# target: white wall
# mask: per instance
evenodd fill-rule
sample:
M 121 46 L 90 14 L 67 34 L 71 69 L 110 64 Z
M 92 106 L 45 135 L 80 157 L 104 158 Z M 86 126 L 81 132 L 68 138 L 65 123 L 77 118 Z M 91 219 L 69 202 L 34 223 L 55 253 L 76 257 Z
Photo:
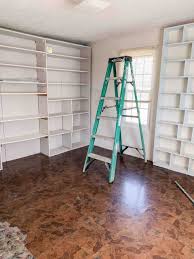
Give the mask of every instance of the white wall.
M 146 131 L 144 128 L 144 134 L 147 147 L 147 158 L 152 161 L 152 151 L 153 147 L 155 116 L 156 104 L 158 85 L 158 81 L 160 58 L 160 45 L 162 32 L 158 29 L 153 29 L 149 31 L 143 31 L 140 33 L 134 33 L 119 37 L 119 36 L 111 38 L 96 42 L 92 44 L 92 99 L 91 116 L 93 125 L 100 94 L 107 66 L 108 58 L 118 56 L 121 50 L 125 50 L 132 48 L 156 47 L 156 61 L 155 63 L 156 77 L 153 84 L 152 102 L 151 107 L 152 107 L 151 112 L 149 128 Z M 139 132 L 137 129 L 137 127 L 131 126 L 125 122 L 122 129 L 123 134 L 122 136 L 123 140 L 123 144 L 126 144 L 134 146 L 140 146 L 140 141 Z M 100 124 L 100 133 L 104 135 L 110 136 L 110 134 L 114 135 L 113 123 L 104 120 L 102 124 L 104 125 Z M 112 141 L 96 140 L 96 145 L 100 146 L 105 148 L 112 149 Z M 138 156 L 137 152 L 129 149 L 126 153 Z

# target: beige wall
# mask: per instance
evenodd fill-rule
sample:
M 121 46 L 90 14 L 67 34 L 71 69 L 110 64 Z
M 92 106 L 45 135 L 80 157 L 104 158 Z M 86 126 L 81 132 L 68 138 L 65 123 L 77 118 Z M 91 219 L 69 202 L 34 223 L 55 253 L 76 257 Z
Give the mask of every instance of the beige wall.
M 154 135 L 155 121 L 156 103 L 158 87 L 158 81 L 160 58 L 160 53 L 161 31 L 157 29 L 153 29 L 149 31 L 143 31 L 140 33 L 135 33 L 122 36 L 119 36 L 96 42 L 92 44 L 92 100 L 91 98 L 92 126 L 95 116 L 97 107 L 102 86 L 107 65 L 108 58 L 118 56 L 121 51 L 127 49 L 133 48 L 156 47 L 156 57 L 155 64 L 156 78 L 154 79 L 153 88 L 151 110 L 150 123 L 148 129 L 144 128 L 144 132 L 147 149 L 147 159 L 152 160 L 153 145 Z M 136 126 L 124 122 L 122 129 L 123 144 L 135 146 L 140 145 L 139 133 Z M 104 121 L 100 126 L 100 130 L 103 135 L 109 135 L 114 133 L 114 124 L 109 121 Z M 112 142 L 101 140 L 97 140 L 96 144 L 105 148 L 112 149 Z M 130 150 L 129 149 L 128 154 L 137 155 L 136 151 Z

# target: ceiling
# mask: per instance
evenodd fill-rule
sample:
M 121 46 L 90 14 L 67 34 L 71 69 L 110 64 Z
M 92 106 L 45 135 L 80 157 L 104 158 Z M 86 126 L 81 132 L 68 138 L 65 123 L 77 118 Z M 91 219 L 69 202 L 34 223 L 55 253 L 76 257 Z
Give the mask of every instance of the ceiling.
M 159 27 L 171 24 L 180 23 L 186 21 L 194 20 L 194 0 L 149 0 L 145 1 L 141 0 L 110 0 L 111 4 L 108 8 L 100 12 L 93 12 L 90 10 L 83 11 L 73 5 L 71 0 L 0 0 L 0 25 L 6 27 L 40 35 L 54 37 L 67 40 L 72 40 L 76 42 L 91 42 L 122 33 L 146 30 L 152 27 Z

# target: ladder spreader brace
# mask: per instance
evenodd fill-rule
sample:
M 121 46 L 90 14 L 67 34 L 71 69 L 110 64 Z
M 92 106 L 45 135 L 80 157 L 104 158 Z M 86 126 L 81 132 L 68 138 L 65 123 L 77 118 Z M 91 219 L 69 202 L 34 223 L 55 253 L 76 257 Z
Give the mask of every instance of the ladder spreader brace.
M 120 57 L 116 57 L 108 59 L 108 64 L 105 77 L 97 110 L 89 145 L 83 169 L 84 173 L 92 163 L 96 160 L 104 162 L 107 169 L 109 173 L 109 183 L 113 182 L 115 178 L 116 165 L 117 161 L 117 153 L 123 154 L 127 148 L 133 148 L 137 150 L 141 155 L 140 150 L 143 151 L 143 157 L 145 162 L 147 162 L 146 157 L 145 146 L 142 125 L 141 126 L 140 112 L 139 108 L 135 82 L 132 63 L 132 57 L 128 56 L 124 56 Z M 121 125 L 122 117 L 129 117 L 138 119 L 138 123 L 141 141 L 142 148 L 138 148 L 127 146 L 122 144 Z M 114 143 L 113 144 L 112 157 L 110 158 L 97 154 L 93 153 L 95 140 L 100 137 L 106 139 L 112 139 Z M 110 119 L 116 121 L 115 133 L 113 138 L 109 136 L 102 136 L 97 134 L 100 119 Z M 128 108 L 130 109 L 136 109 L 138 115 L 124 115 L 123 111 L 129 109 L 124 107 L 125 102 L 135 103 L 135 107 Z M 129 83 L 132 86 L 135 100 L 125 100 L 126 87 Z M 106 97 L 108 85 L 111 80 L 115 81 L 114 82 L 114 89 L 115 97 Z M 101 114 L 105 111 L 103 110 L 116 107 L 117 117 L 106 116 Z M 117 76 L 116 62 L 124 62 L 123 74 L 121 78 Z M 111 100 L 115 101 L 115 106 L 110 106 L 104 105 L 105 100 Z M 133 81 L 127 81 L 129 70 Z M 120 90 L 120 94 L 119 96 L 118 86 L 121 86 Z M 113 72 L 113 77 L 111 77 L 111 72 Z

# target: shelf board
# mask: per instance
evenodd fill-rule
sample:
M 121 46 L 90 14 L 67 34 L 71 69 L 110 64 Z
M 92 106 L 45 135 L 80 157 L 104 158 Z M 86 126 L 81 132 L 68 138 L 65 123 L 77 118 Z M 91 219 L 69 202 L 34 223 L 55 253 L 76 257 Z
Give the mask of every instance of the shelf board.
M 90 112 L 86 111 L 76 111 L 72 113 L 57 113 L 49 114 L 49 116 L 50 118 L 57 117 L 71 116 L 76 115 L 83 114 L 87 114 Z
M 90 49 L 91 47 L 86 45 L 76 44 L 78 43 L 67 42 L 60 40 L 49 38 L 43 38 L 45 39 L 47 43 L 52 44 L 63 46 L 68 46 L 74 48 L 72 47 L 79 49 L 83 48 Z
M 164 135 L 159 135 L 156 137 L 161 138 L 163 138 L 176 141 L 188 143 L 191 144 L 189 143 L 194 144 L 193 142 L 190 141 L 192 140 L 180 138 Z
M 171 43 L 166 43 L 165 46 L 173 46 L 186 45 L 194 43 L 194 41 L 183 41 L 179 42 Z
M 41 95 L 45 96 L 48 94 L 45 92 L 0 92 L 0 95 Z
M 54 114 L 49 114 L 49 118 L 61 117 L 68 116 L 72 116 L 72 113 L 52 113 Z
M 33 69 L 42 70 L 46 70 L 46 67 L 32 66 L 28 65 L 16 64 L 4 63 L 0 63 L 0 66 L 7 67 L 23 68 L 28 69 Z
M 156 147 L 157 152 L 158 151 L 165 152 L 171 154 L 181 155 L 179 153 L 175 152 L 174 153 L 171 149 L 159 147 Z
M 184 94 L 181 92 L 172 92 L 168 91 L 170 92 L 160 92 L 160 94 L 166 94 L 179 95 Z
M 80 148 L 88 145 L 88 144 L 81 142 L 74 142 L 76 143 L 72 143 L 72 149 Z
M 188 127 L 194 127 L 194 124 L 184 123 L 175 122 L 167 121 L 160 121 L 162 120 L 158 121 L 158 123 L 163 124 L 176 125 L 180 125 Z
M 72 132 L 69 130 L 60 129 L 58 130 L 49 131 L 49 135 L 52 136 L 62 135 L 67 134 Z
M 161 109 L 174 110 L 183 110 L 181 108 L 175 107 L 161 106 L 158 107 Z
M 90 113 L 88 112 L 90 111 L 73 111 L 72 115 L 86 114 Z
M 33 133 L 35 134 L 31 134 L 20 136 L 10 137 L 6 137 L 2 139 L 0 139 L 0 144 L 4 145 L 6 144 L 10 144 L 20 142 L 28 141 L 36 139 L 38 139 L 49 136 L 47 134 L 39 133 Z
M 0 79 L 0 83 L 7 84 L 31 84 L 42 85 L 46 85 L 46 83 L 35 81 L 27 81 L 23 80 L 25 81 L 19 80 L 5 80 L 7 79 L 3 80 Z
M 76 56 L 68 55 L 57 53 L 48 53 L 47 51 L 47 55 L 51 57 L 58 58 L 70 59 L 77 60 L 81 60 L 79 61 L 84 60 L 88 60 L 88 58 L 84 57 Z
M 190 61 L 194 60 L 192 59 L 168 59 L 166 58 L 161 61 L 166 62 L 184 62 L 189 60 Z
M 167 148 L 156 147 L 156 150 L 159 151 L 166 153 L 167 153 L 177 156 L 186 158 L 190 159 L 194 159 L 194 155 L 188 154 L 182 154 L 171 150 Z
M 6 49 L 14 51 L 22 52 L 26 52 L 34 54 L 46 54 L 46 52 L 37 50 L 30 49 L 16 46 L 6 45 L 0 44 L 0 48 Z
M 86 130 L 90 129 L 88 127 L 78 126 L 73 126 L 73 132 L 85 130 Z
M 70 69 L 58 68 L 51 67 L 47 68 L 48 72 L 49 70 L 52 71 L 66 72 L 79 73 L 88 73 L 88 71 L 86 70 L 80 70 Z
M 41 119 L 47 119 L 48 117 L 48 115 L 40 114 L 36 114 L 38 115 L 27 115 L 19 116 L 5 117 L 0 119 L 0 122 L 6 122 L 21 121 L 26 120 Z
M 83 100 L 88 100 L 88 98 L 86 97 L 73 97 L 75 98 L 72 97 L 70 98 L 49 98 L 48 101 L 53 102 L 64 101 L 68 101 Z
M 181 76 L 161 76 L 162 79 L 182 79 L 190 77 L 194 77 L 192 76 L 188 76 L 185 75 Z
M 177 171 L 181 173 L 187 174 L 188 171 L 187 168 L 172 164 L 171 168 L 170 169 L 174 171 Z
M 183 123 L 175 122 L 170 121 L 160 120 L 159 122 L 158 120 L 158 123 L 163 124 L 178 125 L 183 125 Z
M 50 150 L 50 156 L 53 156 L 58 155 L 65 152 L 70 151 L 70 148 L 68 147 L 63 146 L 61 147 L 55 148 Z
M 68 85 L 83 86 L 88 86 L 88 84 L 83 83 L 69 82 L 48 82 L 48 85 Z
M 154 165 L 158 166 L 164 168 L 162 167 L 169 169 L 169 163 L 159 160 L 158 160 L 154 162 Z

